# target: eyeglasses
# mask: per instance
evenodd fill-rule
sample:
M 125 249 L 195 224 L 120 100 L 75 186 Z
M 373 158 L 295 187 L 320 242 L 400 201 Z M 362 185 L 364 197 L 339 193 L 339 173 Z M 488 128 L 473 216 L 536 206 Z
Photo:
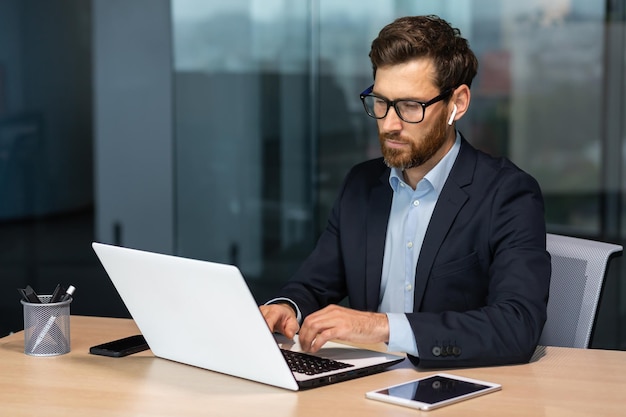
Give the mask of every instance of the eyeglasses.
M 377 119 L 384 119 L 388 113 L 390 107 L 393 106 L 399 118 L 408 123 L 420 123 L 424 118 L 426 108 L 431 105 L 447 98 L 452 93 L 453 89 L 447 89 L 434 98 L 426 102 L 405 99 L 392 101 L 382 97 L 372 94 L 373 88 L 373 84 L 359 95 L 362 100 L 365 110 L 370 117 Z

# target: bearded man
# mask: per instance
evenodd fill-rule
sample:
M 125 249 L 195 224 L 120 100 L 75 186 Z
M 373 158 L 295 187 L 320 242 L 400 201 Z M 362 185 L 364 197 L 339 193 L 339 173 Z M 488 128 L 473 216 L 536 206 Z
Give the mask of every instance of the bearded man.
M 417 367 L 485 366 L 529 362 L 545 323 L 551 268 L 550 257 L 545 247 L 546 234 L 543 197 L 537 181 L 505 158 L 495 158 L 473 148 L 456 128 L 456 122 L 468 112 L 471 99 L 470 87 L 478 67 L 477 59 L 458 29 L 436 16 L 401 17 L 383 28 L 372 44 L 370 54 L 375 82 L 360 95 L 367 114 L 377 120 L 382 157 L 356 165 L 347 175 L 315 249 L 277 295 L 260 308 L 270 328 L 291 338 L 297 333 L 304 351 L 316 352 L 329 340 L 363 343 L 386 343 L 390 351 L 404 351 Z M 350 307 L 338 305 L 346 296 Z

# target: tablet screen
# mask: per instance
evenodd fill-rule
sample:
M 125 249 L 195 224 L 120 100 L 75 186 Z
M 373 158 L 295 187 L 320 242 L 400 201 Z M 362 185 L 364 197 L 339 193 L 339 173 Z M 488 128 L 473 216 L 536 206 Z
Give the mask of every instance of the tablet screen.
M 376 392 L 382 394 L 420 402 L 430 404 L 438 403 L 444 401 L 490 388 L 489 386 L 457 379 L 453 379 L 438 375 L 381 390 Z

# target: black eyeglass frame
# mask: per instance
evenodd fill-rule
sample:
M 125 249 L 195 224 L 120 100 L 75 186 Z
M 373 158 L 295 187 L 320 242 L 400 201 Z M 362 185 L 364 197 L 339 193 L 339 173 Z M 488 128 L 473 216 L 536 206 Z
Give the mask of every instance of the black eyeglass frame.
M 374 85 L 371 85 L 359 95 L 367 114 L 374 119 L 382 119 L 386 117 L 391 106 L 393 106 L 395 111 L 399 118 L 405 122 L 414 124 L 422 122 L 425 118 L 426 108 L 431 105 L 443 100 L 450 96 L 454 89 L 452 88 L 445 89 L 441 94 L 426 102 L 422 102 L 417 100 L 406 99 L 394 100 L 389 100 L 383 97 L 373 94 L 372 93 Z M 397 102 L 409 102 L 416 103 L 422 106 L 422 118 L 418 121 L 409 121 L 403 118 L 397 106 Z M 369 111 L 368 106 L 364 103 L 367 96 L 382 100 L 388 105 L 383 116 L 379 117 Z

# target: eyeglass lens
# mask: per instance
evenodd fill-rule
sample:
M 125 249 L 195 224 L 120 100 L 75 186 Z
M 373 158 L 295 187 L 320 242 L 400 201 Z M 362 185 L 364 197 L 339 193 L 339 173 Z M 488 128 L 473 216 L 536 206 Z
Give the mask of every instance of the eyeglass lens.
M 378 119 L 383 118 L 387 115 L 390 106 L 393 105 L 396 112 L 401 119 L 407 122 L 413 122 L 413 123 L 422 121 L 424 117 L 424 108 L 422 104 L 416 101 L 408 100 L 400 100 L 393 102 L 391 102 L 383 98 L 371 95 L 368 95 L 363 98 L 367 113 L 371 116 Z

